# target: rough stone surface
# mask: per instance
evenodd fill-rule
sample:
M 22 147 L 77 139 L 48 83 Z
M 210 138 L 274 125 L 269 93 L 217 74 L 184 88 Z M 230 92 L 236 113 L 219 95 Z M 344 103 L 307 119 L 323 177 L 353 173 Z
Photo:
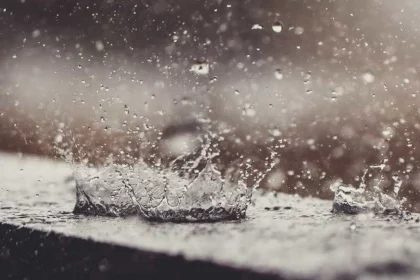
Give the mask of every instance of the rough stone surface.
M 279 194 L 257 195 L 244 220 L 212 223 L 159 223 L 145 221 L 139 217 L 123 218 L 86 217 L 72 214 L 75 201 L 74 183 L 70 180 L 71 170 L 65 163 L 30 157 L 20 158 L 14 155 L 0 154 L 0 274 L 14 278 L 41 278 L 63 274 L 67 277 L 102 279 L 120 275 L 130 276 L 165 277 L 180 279 L 192 279 L 201 275 L 204 279 L 225 276 L 231 279 L 269 278 L 290 279 L 369 279 L 410 278 L 417 279 L 420 275 L 420 215 L 407 213 L 401 216 L 375 216 L 367 214 L 348 216 L 331 214 L 332 202 Z

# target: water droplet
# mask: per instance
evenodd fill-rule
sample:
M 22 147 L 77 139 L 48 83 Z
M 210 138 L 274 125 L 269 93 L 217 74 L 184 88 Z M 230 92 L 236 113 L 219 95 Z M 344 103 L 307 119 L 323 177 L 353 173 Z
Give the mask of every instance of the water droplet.
M 198 63 L 191 66 L 190 71 L 198 75 L 205 75 L 209 74 L 210 68 L 209 64 L 207 63 Z
M 356 230 L 357 226 L 353 223 L 351 223 L 350 228 L 351 232 L 352 231 Z
M 256 110 L 249 104 L 245 104 L 244 112 L 245 114 L 246 115 L 250 117 L 254 117 L 256 114 Z
M 251 108 L 247 108 L 246 110 L 246 114 L 247 116 L 252 117 L 256 115 L 256 113 L 255 109 Z
M 382 129 L 382 134 L 384 137 L 389 139 L 390 138 L 394 135 L 394 129 L 391 127 L 386 127 L 383 131 Z
M 297 27 L 294 29 L 294 33 L 297 35 L 302 35 L 304 32 L 304 28 L 302 27 Z
M 212 83 L 216 82 L 218 78 L 215 76 L 210 79 L 210 83 Z
M 263 26 L 259 24 L 254 24 L 251 29 L 254 30 L 259 30 L 263 29 Z
M 267 183 L 269 188 L 272 189 L 278 190 L 280 188 L 287 178 L 286 179 L 286 174 L 281 170 L 276 170 L 270 173 L 269 174 L 267 178 Z
M 95 44 L 97 51 L 103 51 L 104 49 L 104 43 L 103 45 L 102 41 L 96 41 Z
M 282 69 L 277 69 L 274 71 L 274 75 L 276 79 L 281 80 L 283 79 L 283 74 L 281 70 Z
M 54 141 L 57 143 L 61 143 L 63 140 L 63 135 L 61 134 L 57 134 L 55 137 Z
M 279 129 L 275 128 L 275 129 L 270 130 L 270 132 L 273 136 L 277 137 L 282 135 L 281 131 Z
M 394 182 L 394 196 L 396 197 L 398 194 L 403 182 L 401 178 L 396 174 L 395 173 L 392 177 L 392 178 Z
M 281 22 L 280 21 L 276 21 L 272 26 L 273 31 L 277 33 L 281 33 L 283 29 L 283 26 Z
M 32 34 L 32 38 L 36 38 L 40 36 L 41 32 L 39 29 L 37 29 L 33 31 Z
M 373 83 L 375 79 L 375 77 L 372 72 L 368 71 L 366 72 L 362 75 L 363 82 L 364 81 L 366 84 Z

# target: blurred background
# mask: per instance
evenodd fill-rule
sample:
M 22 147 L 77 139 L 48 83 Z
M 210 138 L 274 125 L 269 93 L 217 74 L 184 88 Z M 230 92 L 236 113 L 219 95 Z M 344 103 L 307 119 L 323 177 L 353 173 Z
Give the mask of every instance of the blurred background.
M 159 0 L 155 1 L 89 0 L 1 0 L 0 5 L 0 151 L 58 157 L 57 148 L 71 150 L 76 160 L 87 160 L 101 165 L 111 153 L 115 161 L 136 160 L 176 133 L 195 133 L 202 118 L 223 130 L 221 159 L 228 163 L 238 157 L 254 158 L 256 170 L 272 151 L 276 152 L 275 166 L 262 182 L 262 187 L 277 191 L 332 199 L 331 183 L 338 180 L 358 186 L 362 172 L 371 165 L 386 162 L 385 177 L 380 186 L 386 191 L 392 187 L 392 175 L 399 175 L 404 181 L 401 195 L 407 198 L 406 209 L 420 212 L 419 136 L 420 82 L 419 78 L 420 4 L 417 0 L 339 0 L 225 1 Z M 158 150 L 164 154 L 165 146 Z

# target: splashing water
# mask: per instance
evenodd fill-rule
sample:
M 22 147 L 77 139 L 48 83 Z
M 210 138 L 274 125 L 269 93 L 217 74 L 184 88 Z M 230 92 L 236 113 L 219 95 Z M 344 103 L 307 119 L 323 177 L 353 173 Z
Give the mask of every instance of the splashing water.
M 258 187 L 266 172 L 257 175 L 254 184 L 254 188 L 248 188 L 245 182 L 252 174 L 251 160 L 243 160 L 236 163 L 223 174 L 217 170 L 215 164 L 211 162 L 218 154 L 208 134 L 205 134 L 205 140 L 195 155 L 188 154 L 179 156 L 170 162 L 169 166 L 158 168 L 141 162 L 136 164 L 130 165 L 111 164 L 107 167 L 95 168 L 80 166 L 74 167 L 77 193 L 77 201 L 74 212 L 80 214 L 94 215 L 121 216 L 139 214 L 148 219 L 162 221 L 213 221 L 244 218 L 254 189 Z M 267 171 L 273 167 L 269 166 Z
M 119 165 L 113 165 L 85 178 L 76 177 L 77 187 L 77 201 L 74 212 L 78 213 L 94 215 L 125 216 L 138 213 L 150 219 L 168 221 L 214 221 L 224 219 L 236 219 L 244 217 L 247 206 L 252 192 L 241 182 L 235 182 L 222 178 L 221 174 L 215 170 L 212 164 L 208 162 L 204 169 L 192 181 L 169 170 L 159 171 L 153 169 L 144 164 L 140 164 L 132 167 Z M 84 169 L 86 175 L 92 171 Z
M 354 188 L 353 186 L 347 185 L 337 182 L 331 185 L 331 190 L 335 192 L 335 195 L 333 203 L 333 213 L 356 214 L 366 212 L 372 212 L 380 214 L 400 213 L 402 204 L 404 203 L 405 199 L 398 199 L 397 197 L 402 184 L 402 181 L 400 177 L 396 175 L 392 176 L 394 183 L 393 192 L 392 196 L 384 193 L 379 186 L 383 179 L 383 172 L 386 160 L 381 165 L 374 165 L 366 169 L 361 179 L 361 182 L 359 188 Z M 371 169 L 378 169 L 381 175 L 380 179 L 373 187 L 373 191 L 367 191 L 366 176 Z

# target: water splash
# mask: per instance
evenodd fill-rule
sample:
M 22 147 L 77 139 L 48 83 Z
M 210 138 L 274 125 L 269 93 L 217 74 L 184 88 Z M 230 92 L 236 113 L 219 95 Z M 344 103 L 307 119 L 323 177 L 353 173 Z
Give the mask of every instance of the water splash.
M 231 163 L 224 172 L 218 171 L 216 158 L 220 153 L 217 144 L 218 135 L 206 130 L 201 136 L 199 148 L 192 153 L 176 154 L 176 158 L 165 164 L 161 162 L 155 166 L 142 162 L 129 165 L 124 165 L 111 163 L 106 167 L 96 168 L 81 166 L 74 166 L 77 194 L 77 201 L 74 212 L 80 214 L 92 215 L 121 216 L 139 214 L 148 219 L 162 221 L 173 221 L 177 222 L 192 221 L 214 221 L 244 218 L 253 192 L 257 188 L 267 172 L 274 166 L 271 162 L 276 153 L 272 153 L 266 160 L 266 172 L 255 173 L 252 160 L 242 158 Z M 247 179 L 253 178 L 253 187 L 249 187 Z M 166 141 L 171 141 L 167 137 Z
M 138 201 L 139 209 L 144 216 L 150 219 L 168 221 L 212 221 L 230 219 L 237 219 L 245 217 L 245 214 L 251 194 L 249 190 L 243 182 L 233 182 L 222 178 L 220 174 L 209 161 L 205 167 L 191 183 L 185 180 L 174 177 L 172 178 L 176 180 L 166 180 L 159 189 L 163 188 L 162 199 L 158 198 L 158 204 L 155 203 L 156 198 L 150 197 L 150 189 L 143 192 L 132 197 Z
M 244 217 L 252 191 L 242 182 L 223 178 L 220 174 L 209 161 L 194 180 L 185 177 L 181 177 L 176 173 L 170 170 L 158 171 L 151 168 L 144 164 L 134 166 L 112 165 L 94 174 L 90 169 L 79 169 L 76 179 L 77 191 L 77 201 L 74 212 L 83 214 L 94 215 L 123 216 L 135 214 L 141 214 L 148 219 L 167 221 L 213 221 L 227 219 L 238 219 Z M 79 175 L 83 173 L 87 175 L 83 178 Z
M 394 182 L 393 192 L 392 195 L 385 194 L 381 189 L 380 185 L 384 178 L 383 175 L 383 171 L 386 165 L 386 159 L 381 165 L 373 165 L 366 169 L 361 179 L 361 182 L 358 189 L 350 185 L 345 185 L 340 182 L 337 182 L 331 185 L 331 190 L 335 192 L 335 195 L 333 203 L 333 213 L 356 214 L 366 212 L 371 212 L 384 214 L 397 213 L 401 213 L 401 207 L 405 200 L 406 199 L 398 199 L 397 197 L 402 184 L 402 180 L 399 176 L 395 175 L 392 178 Z M 373 191 L 367 190 L 366 176 L 370 170 L 379 170 L 380 174 L 380 178 L 378 182 L 373 185 Z

